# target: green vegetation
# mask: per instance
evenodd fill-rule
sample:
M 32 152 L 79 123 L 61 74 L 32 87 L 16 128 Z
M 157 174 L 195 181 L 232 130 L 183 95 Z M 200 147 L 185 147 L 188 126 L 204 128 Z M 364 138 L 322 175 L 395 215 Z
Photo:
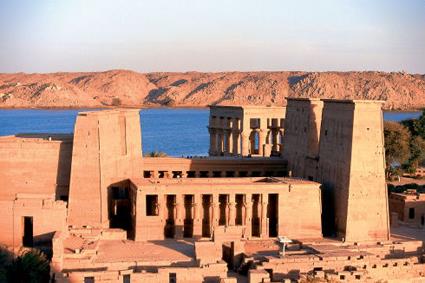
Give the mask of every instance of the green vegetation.
M 386 159 L 386 165 L 387 179 L 394 175 L 399 175 L 404 172 L 413 174 L 417 168 L 425 163 L 425 109 L 419 118 L 402 121 L 401 123 L 393 122 L 385 122 L 384 125 L 385 149 Z
M 164 152 L 160 151 L 154 151 L 144 154 L 145 157 L 165 157 L 169 156 Z
M 5 249 L 0 249 L 0 282 L 32 283 L 40 283 L 49 282 L 50 276 L 50 268 L 49 261 L 44 253 L 36 249 L 22 249 L 16 257 L 14 257 Z

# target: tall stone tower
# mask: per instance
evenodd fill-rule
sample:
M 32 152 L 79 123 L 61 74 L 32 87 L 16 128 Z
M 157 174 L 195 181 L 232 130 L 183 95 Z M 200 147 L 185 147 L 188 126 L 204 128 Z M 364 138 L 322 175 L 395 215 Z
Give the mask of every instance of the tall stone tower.
M 285 128 L 285 134 L 283 138 L 283 147 L 282 156 L 288 163 L 288 168 L 294 176 L 302 177 L 308 179 L 314 179 L 319 151 L 319 142 L 323 103 L 320 99 L 292 98 L 287 98 L 287 106 Z
M 385 240 L 389 239 L 389 222 L 388 199 L 385 178 L 385 172 L 382 101 L 338 100 L 324 100 L 324 105 L 322 117 L 317 175 L 315 179 L 323 184 L 325 206 L 329 204 L 333 211 L 335 230 L 338 236 L 350 242 Z M 324 207 L 323 213 L 328 215 L 327 219 L 333 218 L 328 208 Z
M 108 227 L 109 223 L 108 212 L 108 188 L 111 184 L 141 175 L 141 165 L 142 159 L 140 118 L 138 110 L 109 110 L 111 111 L 87 112 L 79 113 L 76 120 L 74 134 L 71 170 L 68 223 L 75 226 L 89 225 L 96 227 Z
M 378 101 L 300 99 L 289 98 L 287 106 L 283 152 L 283 157 L 294 176 L 306 178 L 322 183 L 322 223 L 324 235 L 335 235 L 347 241 L 354 242 L 385 240 L 389 238 L 389 223 L 388 200 L 385 179 L 382 102 Z

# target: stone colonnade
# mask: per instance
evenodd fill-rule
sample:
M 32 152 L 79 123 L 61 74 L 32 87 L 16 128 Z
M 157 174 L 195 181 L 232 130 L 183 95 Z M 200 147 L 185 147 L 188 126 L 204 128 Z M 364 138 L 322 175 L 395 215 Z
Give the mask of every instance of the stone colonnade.
M 248 126 L 242 127 L 242 122 L 239 118 L 219 117 L 212 116 L 210 120 L 210 124 L 208 128 L 210 136 L 210 145 L 209 156 L 246 156 L 250 155 L 269 156 L 273 153 L 279 155 L 281 150 L 279 146 L 281 143 L 279 137 L 283 137 L 283 123 L 276 118 L 258 118 L 250 119 Z
M 269 205 L 269 193 L 255 194 L 237 194 L 233 193 L 223 194 L 214 193 L 212 194 L 165 194 L 161 195 L 145 194 L 146 207 L 153 207 L 149 209 L 153 214 L 145 216 L 160 216 L 161 222 L 165 223 L 164 232 L 164 237 L 169 238 L 189 238 L 212 237 L 216 227 L 221 226 L 240 226 L 243 237 L 248 238 L 256 237 L 265 238 L 276 235 L 270 235 L 269 218 L 272 218 L 275 224 L 272 234 L 277 234 L 277 209 L 278 205 L 276 196 Z M 273 216 L 268 214 L 270 204 L 275 208 Z M 147 200 L 151 200 L 150 204 Z
M 210 136 L 210 148 L 209 153 L 211 156 L 222 155 L 243 155 L 242 148 L 244 148 L 244 143 L 248 144 L 248 140 L 243 137 L 239 118 L 220 117 L 219 119 L 215 118 L 211 118 L 214 120 L 210 124 L 208 128 Z

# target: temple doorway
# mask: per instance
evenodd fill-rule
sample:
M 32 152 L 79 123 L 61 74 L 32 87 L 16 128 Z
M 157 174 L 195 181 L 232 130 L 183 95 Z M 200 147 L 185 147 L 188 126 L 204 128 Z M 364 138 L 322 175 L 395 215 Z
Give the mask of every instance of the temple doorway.
M 33 217 L 28 216 L 24 216 L 23 219 L 23 230 L 22 245 L 25 247 L 33 247 Z
M 130 186 L 129 182 L 121 182 L 113 185 L 109 187 L 108 192 L 108 209 L 110 228 L 119 228 L 127 231 L 127 238 L 133 238 L 134 234 L 132 212 L 132 202 L 130 194 Z
M 278 194 L 269 194 L 268 197 L 268 207 L 269 231 L 269 237 L 277 237 L 278 235 Z

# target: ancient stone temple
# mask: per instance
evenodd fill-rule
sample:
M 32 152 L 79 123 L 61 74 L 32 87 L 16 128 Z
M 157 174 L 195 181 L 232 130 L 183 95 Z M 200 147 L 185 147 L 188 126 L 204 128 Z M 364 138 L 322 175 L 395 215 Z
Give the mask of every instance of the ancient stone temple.
M 211 135 L 210 156 L 190 158 L 151 158 L 142 156 L 140 120 L 139 111 L 123 109 L 83 112 L 78 114 L 73 135 L 22 134 L 0 138 L 0 243 L 15 252 L 23 246 L 40 248 L 52 254 L 52 276 L 58 282 L 224 282 L 267 282 L 296 281 L 309 276 L 332 280 L 365 282 L 391 278 L 415 280 L 424 275 L 422 242 L 397 235 L 390 235 L 388 223 L 388 200 L 385 188 L 381 102 L 289 99 L 286 110 L 280 107 L 224 106 L 211 106 L 209 130 Z
M 285 107 L 259 106 L 210 106 L 209 130 L 210 136 L 210 148 L 209 152 L 210 156 L 279 156 L 283 135 L 285 111 Z
M 317 181 L 323 184 L 322 188 L 324 207 L 323 222 L 325 234 L 335 234 L 347 241 L 355 242 L 373 239 L 378 240 L 389 240 L 389 221 L 388 198 L 385 180 L 385 166 L 383 132 L 382 102 L 378 101 L 295 99 L 288 99 L 283 155 L 293 175 Z

